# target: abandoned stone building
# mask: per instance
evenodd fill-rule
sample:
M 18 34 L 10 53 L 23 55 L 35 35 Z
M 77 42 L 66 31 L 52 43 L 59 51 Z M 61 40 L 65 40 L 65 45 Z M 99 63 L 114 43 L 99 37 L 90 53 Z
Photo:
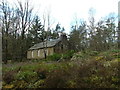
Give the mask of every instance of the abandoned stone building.
M 60 37 L 60 38 L 54 40 L 43 42 L 36 44 L 30 48 L 29 49 L 27 52 L 27 58 L 30 59 L 41 59 L 47 57 L 45 56 L 53 55 L 55 53 L 62 53 L 67 51 L 68 49 L 68 43 L 66 34 L 62 34 Z

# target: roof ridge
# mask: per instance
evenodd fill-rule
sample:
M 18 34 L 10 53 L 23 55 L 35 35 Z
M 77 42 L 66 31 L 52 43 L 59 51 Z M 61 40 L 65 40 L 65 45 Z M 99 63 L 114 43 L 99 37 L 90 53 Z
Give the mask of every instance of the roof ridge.
M 47 42 L 47 46 L 46 44 L 47 47 L 52 47 L 56 45 L 60 40 L 61 42 L 61 38 L 57 38 L 59 39 L 55 39 L 51 41 L 47 41 Z M 44 42 L 41 42 L 36 44 L 30 48 L 28 49 L 30 50 L 42 48 L 46 47 L 44 46 L 43 47 L 43 43 L 45 43 L 46 41 Z

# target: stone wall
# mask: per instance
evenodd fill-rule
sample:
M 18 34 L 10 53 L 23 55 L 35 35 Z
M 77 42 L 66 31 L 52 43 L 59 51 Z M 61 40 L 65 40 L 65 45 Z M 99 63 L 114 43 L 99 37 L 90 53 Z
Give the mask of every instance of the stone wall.
M 53 47 L 49 47 L 51 48 L 44 49 L 32 50 L 27 52 L 27 58 L 30 59 L 40 59 L 44 58 L 44 50 L 46 51 L 46 55 L 49 56 L 49 55 L 53 55 L 54 51 L 54 48 Z

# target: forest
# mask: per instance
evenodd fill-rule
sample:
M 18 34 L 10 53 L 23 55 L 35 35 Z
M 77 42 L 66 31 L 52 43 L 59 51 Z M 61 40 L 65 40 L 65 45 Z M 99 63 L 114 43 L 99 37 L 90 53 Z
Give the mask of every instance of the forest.
M 88 21 L 75 19 L 74 22 L 75 22 L 71 27 L 70 33 L 66 33 L 69 47 L 69 49 L 67 52 L 58 54 L 59 53 L 54 53 L 54 54 L 43 59 L 37 59 L 27 60 L 27 52 L 29 48 L 35 44 L 46 41 L 48 41 L 59 38 L 61 33 L 65 33 L 66 30 L 60 23 L 56 24 L 55 28 L 52 27 L 53 22 L 51 21 L 51 17 L 49 11 L 41 17 L 34 13 L 34 8 L 29 5 L 31 4 L 27 1 L 24 3 L 18 1 L 15 7 L 13 7 L 7 2 L 3 0 L 0 4 L 0 32 L 2 36 L 2 63 L 3 65 L 2 70 L 2 74 L 3 78 L 2 85 L 3 88 L 14 88 L 12 89 L 21 88 L 120 88 L 119 83 L 120 83 L 120 79 L 118 71 L 120 59 L 120 23 L 116 23 L 118 17 L 113 13 L 107 14 L 109 15 L 97 21 L 95 19 L 94 12 L 92 8 L 87 12 L 89 12 Z

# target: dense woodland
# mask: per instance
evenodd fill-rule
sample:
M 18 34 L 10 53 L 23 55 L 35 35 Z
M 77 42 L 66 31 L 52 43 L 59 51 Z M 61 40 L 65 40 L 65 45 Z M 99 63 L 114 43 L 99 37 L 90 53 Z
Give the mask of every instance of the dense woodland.
M 58 54 L 56 53 L 41 60 L 36 59 L 32 60 L 27 60 L 27 50 L 32 46 L 37 43 L 50 40 L 59 38 L 61 33 L 66 33 L 66 28 L 62 27 L 60 23 L 56 24 L 55 28 L 52 27 L 53 22 L 51 20 L 51 16 L 49 11 L 45 14 L 41 13 L 42 17 L 34 13 L 34 8 L 31 7 L 29 2 L 22 3 L 18 1 L 15 6 L 13 6 L 3 0 L 0 4 L 0 28 L 2 35 L 2 58 L 4 63 L 2 69 L 2 73 L 3 77 L 2 86 L 4 88 L 10 88 L 14 89 L 21 88 L 115 88 L 120 89 L 119 82 L 120 84 L 120 78 L 119 73 L 118 67 L 119 69 L 120 55 L 120 23 L 117 24 L 116 19 L 117 21 L 117 16 L 113 13 L 108 14 L 108 16 L 104 17 L 97 21 L 95 18 L 95 13 L 92 7 L 88 12 L 88 20 L 86 21 L 83 19 L 74 19 L 74 23 L 71 26 L 70 34 L 66 34 L 69 46 L 68 52 Z

